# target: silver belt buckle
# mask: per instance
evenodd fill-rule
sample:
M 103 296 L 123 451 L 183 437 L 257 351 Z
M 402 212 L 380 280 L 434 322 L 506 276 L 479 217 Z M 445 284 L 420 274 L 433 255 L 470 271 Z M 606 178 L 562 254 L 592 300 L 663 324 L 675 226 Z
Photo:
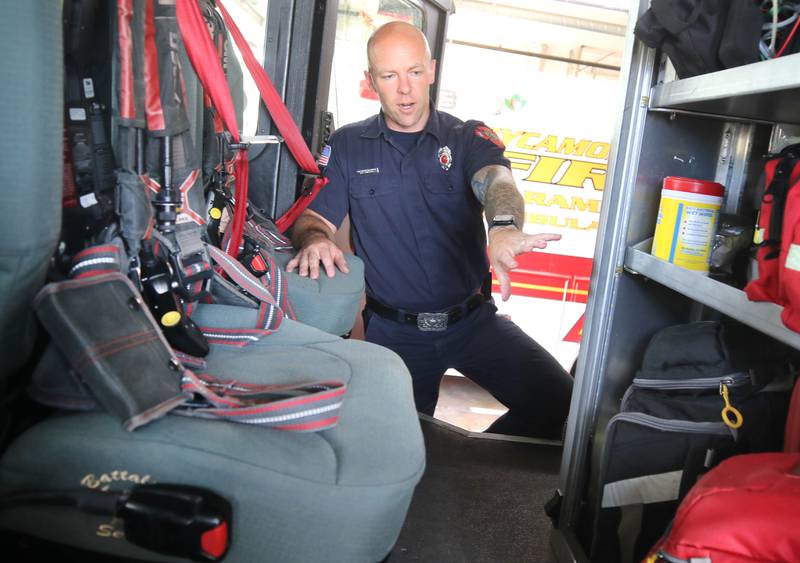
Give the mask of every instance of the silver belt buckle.
M 420 331 L 442 331 L 446 329 L 448 324 L 448 313 L 444 312 L 439 312 L 437 313 L 418 313 L 417 318 L 417 326 Z

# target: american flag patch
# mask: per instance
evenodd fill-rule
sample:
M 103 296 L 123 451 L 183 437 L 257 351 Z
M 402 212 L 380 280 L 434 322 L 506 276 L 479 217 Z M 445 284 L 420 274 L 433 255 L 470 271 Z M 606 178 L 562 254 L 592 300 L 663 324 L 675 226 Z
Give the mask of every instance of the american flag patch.
M 317 161 L 318 166 L 323 167 L 328 165 L 329 160 L 331 152 L 331 148 L 330 145 L 326 144 L 323 149 Z

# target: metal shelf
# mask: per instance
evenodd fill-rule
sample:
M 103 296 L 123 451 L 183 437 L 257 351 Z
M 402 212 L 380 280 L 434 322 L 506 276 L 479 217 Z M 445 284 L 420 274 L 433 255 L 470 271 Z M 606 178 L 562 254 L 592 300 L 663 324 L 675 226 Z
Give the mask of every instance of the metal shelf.
M 751 302 L 744 292 L 703 275 L 682 268 L 657 258 L 650 254 L 652 238 L 627 249 L 624 263 L 627 270 L 640 274 L 669 288 L 691 299 L 701 303 L 775 338 L 795 348 L 800 350 L 800 335 L 784 326 L 780 318 L 782 307 L 769 302 Z
M 659 84 L 651 90 L 650 109 L 687 111 L 738 118 L 781 123 L 800 123 L 800 109 L 796 103 L 800 94 L 800 53 L 685 79 Z

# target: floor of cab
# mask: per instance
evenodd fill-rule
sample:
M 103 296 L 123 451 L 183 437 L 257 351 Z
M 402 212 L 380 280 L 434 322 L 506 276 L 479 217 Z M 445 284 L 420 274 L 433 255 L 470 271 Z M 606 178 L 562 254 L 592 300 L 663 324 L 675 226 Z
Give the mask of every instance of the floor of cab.
M 550 445 L 471 437 L 436 421 L 421 420 L 427 453 L 426 471 L 415 492 L 407 518 L 388 563 L 421 562 L 453 563 L 504 562 L 552 563 L 556 560 L 550 549 L 549 540 L 552 525 L 544 510 L 544 505 L 553 495 L 557 487 L 561 448 Z

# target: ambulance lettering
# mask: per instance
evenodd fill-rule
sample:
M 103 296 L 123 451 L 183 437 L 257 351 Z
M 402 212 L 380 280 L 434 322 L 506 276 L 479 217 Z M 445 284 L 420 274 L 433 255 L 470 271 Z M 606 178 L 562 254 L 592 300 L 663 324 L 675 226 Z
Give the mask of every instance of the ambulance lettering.
M 560 135 L 553 133 L 497 128 L 494 132 L 507 147 L 505 153 L 524 198 L 527 230 L 531 232 L 557 232 L 562 234 L 562 240 L 543 251 L 530 253 L 519 257 L 519 267 L 511 272 L 512 295 L 533 298 L 530 305 L 518 299 L 513 308 L 513 320 L 552 334 L 557 331 L 560 343 L 579 344 L 583 326 L 585 305 L 587 301 L 596 233 L 598 229 L 602 195 L 605 186 L 610 143 L 590 138 Z

